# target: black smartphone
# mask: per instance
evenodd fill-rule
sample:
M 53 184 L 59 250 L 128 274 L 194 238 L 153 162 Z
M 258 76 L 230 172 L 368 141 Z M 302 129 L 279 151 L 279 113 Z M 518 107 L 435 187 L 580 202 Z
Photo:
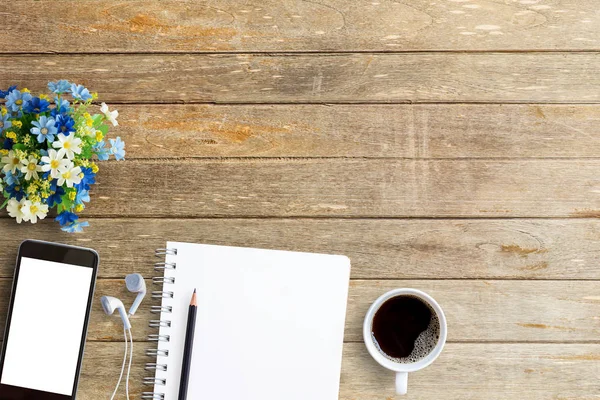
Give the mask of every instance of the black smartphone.
M 16 265 L 0 363 L 0 400 L 75 400 L 97 274 L 99 258 L 95 250 L 40 241 L 27 240 L 20 245 Z

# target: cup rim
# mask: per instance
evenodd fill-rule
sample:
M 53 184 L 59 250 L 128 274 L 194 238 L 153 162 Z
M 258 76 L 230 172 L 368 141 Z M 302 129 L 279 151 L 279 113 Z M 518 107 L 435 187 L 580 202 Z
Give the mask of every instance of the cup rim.
M 413 372 L 425 368 L 438 358 L 445 344 L 447 336 L 447 321 L 442 309 L 438 303 L 429 295 L 421 290 L 409 288 L 397 288 L 389 291 L 383 294 L 372 303 L 365 317 L 363 325 L 363 338 L 367 349 L 375 361 L 387 369 L 397 372 Z M 428 355 L 416 362 L 405 364 L 398 363 L 384 356 L 377 348 L 372 337 L 372 321 L 374 316 L 384 302 L 392 298 L 402 295 L 412 295 L 421 299 L 428 303 L 437 315 L 440 323 L 440 336 L 435 347 Z

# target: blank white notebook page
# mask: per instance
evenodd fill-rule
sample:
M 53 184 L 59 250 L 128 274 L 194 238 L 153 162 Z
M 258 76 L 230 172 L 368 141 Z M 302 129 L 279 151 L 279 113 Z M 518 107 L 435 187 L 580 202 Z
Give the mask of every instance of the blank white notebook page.
M 169 350 L 169 357 L 158 357 L 158 364 L 168 364 L 167 372 L 157 371 L 156 377 L 167 381 L 166 386 L 156 385 L 155 392 L 165 393 L 165 400 L 177 400 L 179 386 L 184 342 L 190 298 L 195 287 L 198 295 L 198 310 L 188 396 L 190 400 L 338 400 L 346 308 L 351 263 L 347 257 L 341 256 L 169 242 L 166 247 L 177 249 L 177 255 L 168 255 L 166 261 L 177 264 L 176 270 L 165 270 L 165 276 L 175 278 L 175 283 L 165 285 L 164 290 L 174 292 L 174 299 L 163 299 L 163 306 L 173 306 L 172 313 L 161 313 L 161 320 L 171 320 L 171 327 L 162 327 L 159 334 L 171 336 L 170 343 L 159 342 L 159 349 Z

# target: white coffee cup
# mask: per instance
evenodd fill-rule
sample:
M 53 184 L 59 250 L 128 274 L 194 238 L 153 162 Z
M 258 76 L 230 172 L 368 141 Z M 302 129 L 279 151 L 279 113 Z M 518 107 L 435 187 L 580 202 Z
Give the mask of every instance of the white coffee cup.
M 382 366 L 388 369 L 396 372 L 396 394 L 403 395 L 407 393 L 408 373 L 420 370 L 430 365 L 440 354 L 445 344 L 447 335 L 447 325 L 445 316 L 439 304 L 429 295 L 419 290 L 407 288 L 402 288 L 389 291 L 378 298 L 370 307 L 366 315 L 363 326 L 363 335 L 366 346 L 372 357 Z M 439 319 L 440 329 L 438 342 L 431 352 L 424 357 L 413 363 L 401 363 L 393 361 L 382 354 L 375 343 L 372 332 L 372 325 L 374 316 L 382 305 L 389 299 L 399 296 L 408 296 L 406 295 L 418 298 L 430 306 Z

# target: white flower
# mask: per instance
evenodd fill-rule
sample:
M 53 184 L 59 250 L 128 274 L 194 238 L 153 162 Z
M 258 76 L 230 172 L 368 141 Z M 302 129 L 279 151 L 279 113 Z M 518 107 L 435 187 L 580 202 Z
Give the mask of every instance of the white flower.
M 48 149 L 48 156 L 41 157 L 41 161 L 46 164 L 41 166 L 43 172 L 47 172 L 50 171 L 50 176 L 55 179 L 59 179 L 60 173 L 68 169 L 71 164 L 69 160 L 59 156 L 57 151 L 53 149 Z
M 22 160 L 21 172 L 25 175 L 25 180 L 37 179 L 39 178 L 38 173 L 42 171 L 42 166 L 38 165 L 38 161 L 36 157 L 30 154 L 29 159 Z
M 119 114 L 117 110 L 109 111 L 108 106 L 103 102 L 102 104 L 101 102 L 101 107 L 100 111 L 104 114 L 107 120 L 111 122 L 113 126 L 117 126 L 118 124 L 117 120 L 115 119 L 117 118 Z
M 66 183 L 69 188 L 73 187 L 74 184 L 80 184 L 82 177 L 80 176 L 82 172 L 80 167 L 74 167 L 72 163 L 66 167 L 59 175 L 57 185 L 61 186 Z
M 17 157 L 13 150 L 10 150 L 7 156 L 1 158 L 2 165 L 3 164 L 5 164 L 3 168 L 4 173 L 5 172 L 9 172 L 9 171 L 14 174 L 18 168 L 19 170 L 21 166 L 21 164 L 20 159 Z
M 48 212 L 48 205 L 42 204 L 38 202 L 32 202 L 28 200 L 24 200 L 21 210 L 24 215 L 24 220 L 29 221 L 33 224 L 37 223 L 38 218 L 40 219 L 44 219 Z
M 20 202 L 13 198 L 11 198 L 7 205 L 7 209 L 9 216 L 15 218 L 17 223 L 21 223 L 23 221 L 28 221 L 29 219 L 23 211 L 25 204 L 25 199 L 23 198 Z
M 61 158 L 65 156 L 70 160 L 74 158 L 75 154 L 73 153 L 80 154 L 81 150 L 80 146 L 82 142 L 81 139 L 75 137 L 74 134 L 67 136 L 59 132 L 58 136 L 58 140 L 54 141 L 51 145 L 58 150 L 58 157 Z

